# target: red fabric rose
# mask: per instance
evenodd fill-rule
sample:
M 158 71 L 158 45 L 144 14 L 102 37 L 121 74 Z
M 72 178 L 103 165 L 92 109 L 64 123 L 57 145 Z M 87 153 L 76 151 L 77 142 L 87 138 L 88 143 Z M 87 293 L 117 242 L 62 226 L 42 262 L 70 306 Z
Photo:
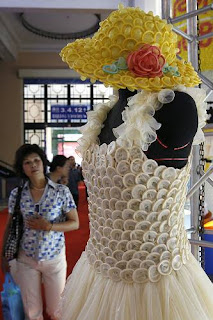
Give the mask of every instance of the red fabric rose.
M 165 63 L 165 59 L 163 55 L 161 55 L 160 49 L 157 47 L 146 44 L 142 47 L 136 51 L 129 54 L 127 58 L 127 61 L 128 69 L 137 76 L 141 77 L 150 78 L 159 77 L 163 76 L 162 69 Z

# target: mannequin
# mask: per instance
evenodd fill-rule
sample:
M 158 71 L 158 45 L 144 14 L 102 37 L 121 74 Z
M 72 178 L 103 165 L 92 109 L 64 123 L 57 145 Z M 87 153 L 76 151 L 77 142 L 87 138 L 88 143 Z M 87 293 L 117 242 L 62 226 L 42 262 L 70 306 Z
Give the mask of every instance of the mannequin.
M 171 166 L 175 168 L 181 168 L 185 166 L 190 153 L 193 139 L 197 131 L 198 121 L 197 109 L 193 98 L 186 93 L 175 91 L 175 97 L 173 101 L 167 104 L 164 104 L 159 110 L 155 112 L 154 118 L 161 124 L 161 128 L 157 132 L 158 139 L 150 145 L 148 150 L 146 153 L 147 157 L 155 160 L 161 165 Z M 99 136 L 100 144 L 105 143 L 109 144 L 111 141 L 115 141 L 116 139 L 111 129 L 118 127 L 123 122 L 122 117 L 122 113 L 127 104 L 128 98 L 136 94 L 136 91 L 132 92 L 127 89 L 119 89 L 119 99 L 115 105 L 110 111 L 104 123 L 104 126 Z
M 164 104 L 160 110 L 156 111 L 154 118 L 163 125 L 161 127 L 157 132 L 158 139 L 150 145 L 148 150 L 146 153 L 147 157 L 155 160 L 159 163 L 167 166 L 171 166 L 175 168 L 181 168 L 185 166 L 189 155 L 191 150 L 193 139 L 197 131 L 198 125 L 198 120 L 197 109 L 194 101 L 192 97 L 187 94 L 183 92 L 179 92 L 175 91 L 175 96 L 174 100 L 170 103 Z
M 122 123 L 123 123 L 122 117 L 122 113 L 127 105 L 127 101 L 129 97 L 133 96 L 138 92 L 136 91 L 132 92 L 127 89 L 122 89 L 118 90 L 119 95 L 119 99 L 112 109 L 110 111 L 107 116 L 107 119 L 103 122 L 103 127 L 99 136 L 100 144 L 105 143 L 110 144 L 110 142 L 117 140 L 112 131 L 112 129 L 117 127 Z
M 68 44 L 61 52 L 62 59 L 84 79 L 89 78 L 93 82 L 97 80 L 105 85 L 119 90 L 119 100 L 110 97 L 108 102 L 98 104 L 88 115 L 88 123 L 83 127 L 78 149 L 83 157 L 82 166 L 88 191 L 88 201 L 90 224 L 90 236 L 85 250 L 75 267 L 73 273 L 68 279 L 63 297 L 60 320 L 84 320 L 88 319 L 101 320 L 181 320 L 213 320 L 212 284 L 191 253 L 183 216 L 191 165 L 190 156 L 192 145 L 202 142 L 204 138 L 201 128 L 205 125 L 206 111 L 203 102 L 205 95 L 200 88 L 192 88 L 199 84 L 200 80 L 191 64 L 177 58 L 176 34 L 172 32 L 172 27 L 151 12 L 146 13 L 137 7 L 124 8 L 121 4 L 118 10 L 111 13 L 109 17 L 100 24 L 100 28 L 93 38 L 81 39 Z

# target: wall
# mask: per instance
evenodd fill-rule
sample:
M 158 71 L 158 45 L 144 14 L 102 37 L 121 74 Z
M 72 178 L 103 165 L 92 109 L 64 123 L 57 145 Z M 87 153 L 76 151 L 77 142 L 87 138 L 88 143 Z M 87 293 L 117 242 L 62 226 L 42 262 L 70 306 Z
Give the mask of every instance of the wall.
M 66 65 L 61 60 L 61 59 L 57 53 L 20 53 L 15 62 L 8 62 L 0 61 L 0 95 L 1 99 L 0 114 L 0 159 L 8 163 L 12 164 L 14 159 L 14 154 L 16 150 L 23 142 L 23 80 L 17 77 L 19 69 L 68 69 Z
M 0 159 L 6 162 L 11 164 L 13 163 L 14 153 L 18 146 L 22 143 L 23 133 L 23 126 L 22 97 L 22 80 L 17 78 L 17 67 L 15 63 L 10 63 L 0 62 L 0 95 L 1 99 L 0 114 Z

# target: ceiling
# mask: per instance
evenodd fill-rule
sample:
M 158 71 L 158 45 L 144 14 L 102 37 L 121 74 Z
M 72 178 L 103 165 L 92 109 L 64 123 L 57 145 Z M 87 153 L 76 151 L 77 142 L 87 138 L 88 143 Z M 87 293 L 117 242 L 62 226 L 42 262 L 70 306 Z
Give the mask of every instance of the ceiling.
M 107 17 L 111 11 L 116 10 L 120 2 L 127 6 L 138 6 L 145 11 L 152 10 L 155 14 L 159 14 L 161 1 L 157 0 L 92 0 L 50 0 L 38 0 L 34 1 L 24 0 L 0 0 L 0 56 L 1 60 L 16 60 L 18 53 L 23 52 L 59 52 L 63 46 L 77 38 L 91 36 L 97 30 L 99 22 Z

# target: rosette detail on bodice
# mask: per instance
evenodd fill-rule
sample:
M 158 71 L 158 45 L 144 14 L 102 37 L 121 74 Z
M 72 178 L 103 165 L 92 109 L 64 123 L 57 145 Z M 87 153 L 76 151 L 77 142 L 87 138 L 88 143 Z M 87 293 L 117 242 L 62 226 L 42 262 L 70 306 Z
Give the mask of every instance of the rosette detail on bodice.
M 104 144 L 100 146 L 93 144 L 90 149 L 86 150 L 83 155 L 82 167 L 89 197 L 90 238 L 86 247 L 86 252 L 89 262 L 98 273 L 115 281 L 143 283 L 148 281 L 155 282 L 159 281 L 162 276 L 166 276 L 179 269 L 185 264 L 189 256 L 190 248 L 184 226 L 184 206 L 186 198 L 187 183 L 190 175 L 190 160 L 184 168 L 180 169 L 158 165 L 153 159 L 147 159 L 141 148 L 133 145 L 129 148 L 120 147 L 115 141 L 108 145 Z

